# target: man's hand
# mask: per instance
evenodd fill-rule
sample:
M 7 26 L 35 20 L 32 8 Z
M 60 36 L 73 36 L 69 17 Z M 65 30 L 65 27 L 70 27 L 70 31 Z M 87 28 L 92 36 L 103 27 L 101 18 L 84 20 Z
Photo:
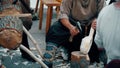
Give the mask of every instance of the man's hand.
M 96 20 L 95 18 L 92 22 L 91 27 L 94 29 L 96 29 Z
M 72 42 L 73 37 L 79 33 L 79 29 L 75 26 L 74 26 L 70 23 L 68 19 L 64 18 L 60 20 L 63 25 L 67 28 L 69 29 L 71 35 L 69 39 L 70 42 Z
M 74 36 L 78 34 L 79 33 L 79 29 L 77 27 L 73 26 L 72 26 L 70 30 L 71 37 L 72 36 Z
M 79 32 L 78 28 L 74 26 L 70 29 L 70 33 L 71 35 L 69 39 L 69 42 L 72 42 L 74 36 L 78 34 Z

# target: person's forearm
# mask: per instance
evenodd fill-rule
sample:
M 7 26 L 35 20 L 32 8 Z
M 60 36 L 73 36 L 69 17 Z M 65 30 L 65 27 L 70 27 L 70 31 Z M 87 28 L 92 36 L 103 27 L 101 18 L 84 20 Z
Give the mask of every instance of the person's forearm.
M 79 30 L 75 27 L 77 26 L 73 26 L 69 21 L 67 18 L 62 19 L 60 20 L 63 25 L 67 28 L 69 29 L 71 35 L 69 39 L 70 42 L 72 42 L 73 37 L 79 33 Z
M 60 20 L 63 25 L 70 30 L 75 27 L 70 23 L 68 19 L 64 18 Z

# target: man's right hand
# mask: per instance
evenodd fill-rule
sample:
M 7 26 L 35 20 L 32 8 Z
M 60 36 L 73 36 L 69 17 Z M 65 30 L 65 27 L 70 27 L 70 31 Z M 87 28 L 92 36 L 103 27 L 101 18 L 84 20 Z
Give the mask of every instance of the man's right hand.
M 73 37 L 79 33 L 79 29 L 75 26 L 73 26 L 69 29 L 70 31 L 70 33 L 72 37 Z
M 68 19 L 64 18 L 62 20 L 61 18 L 61 23 L 67 28 L 68 28 L 72 37 L 73 37 L 79 33 L 79 31 L 77 27 L 72 25 Z

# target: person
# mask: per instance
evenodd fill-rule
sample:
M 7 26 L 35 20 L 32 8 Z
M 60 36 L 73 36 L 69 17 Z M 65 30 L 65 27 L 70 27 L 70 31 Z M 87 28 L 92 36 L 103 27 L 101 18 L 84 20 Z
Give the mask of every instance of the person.
M 99 54 L 100 62 L 101 60 L 104 64 L 105 66 L 107 63 L 107 58 L 106 53 L 104 49 L 100 49 L 99 47 L 98 51 L 99 49 Z M 109 5 L 117 1 L 115 0 L 110 0 L 109 3 Z
M 58 21 L 54 22 L 54 23 L 50 28 L 48 31 L 48 33 L 46 35 L 46 51 L 44 55 L 45 61 L 46 59 L 45 63 L 49 65 L 51 64 L 50 62 L 55 59 L 61 55 L 58 56 L 58 52 L 59 53 L 62 51 L 62 56 L 63 54 L 62 58 L 65 60 L 67 60 L 66 56 L 68 56 L 68 60 L 70 60 L 70 56 L 72 51 L 79 51 L 80 49 L 80 45 L 82 38 L 88 35 L 89 33 L 90 27 L 94 28 L 95 30 L 95 27 L 96 23 L 92 21 L 95 21 L 100 10 L 104 7 L 105 3 L 105 1 L 103 0 L 62 0 L 62 2 L 60 8 L 59 18 Z M 99 53 L 96 45 L 95 44 L 94 42 L 91 48 L 89 53 L 90 61 L 91 63 L 95 62 L 99 62 Z M 60 52 L 59 51 L 60 49 Z M 56 56 L 57 54 L 57 57 Z
M 119 43 L 120 38 L 119 33 L 120 35 L 119 31 L 120 27 L 119 28 L 120 22 L 119 24 L 120 20 L 120 0 L 117 1 L 109 5 L 102 9 L 102 10 L 99 15 L 97 20 L 96 33 L 95 38 L 94 40 L 98 47 L 99 48 L 102 50 L 105 50 L 107 58 L 107 63 L 105 64 L 108 64 L 107 68 L 108 66 L 108 68 L 111 66 L 108 65 L 113 64 L 114 65 L 110 65 L 113 66 L 116 64 L 117 66 L 116 62 L 119 63 L 120 63 L 120 53 L 119 55 L 120 49 L 120 41 Z M 120 68 L 120 67 L 111 67 L 114 68 Z

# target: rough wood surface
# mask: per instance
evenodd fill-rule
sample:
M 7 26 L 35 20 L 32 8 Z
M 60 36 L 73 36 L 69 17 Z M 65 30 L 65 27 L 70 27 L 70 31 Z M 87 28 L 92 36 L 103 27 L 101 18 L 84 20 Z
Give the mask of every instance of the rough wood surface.
M 2 5 L 0 7 L 1 12 L 0 17 L 0 45 L 4 47 L 9 49 L 13 49 L 19 46 L 22 40 L 22 26 L 24 25 L 26 28 L 27 29 L 29 30 L 31 28 L 32 22 L 32 18 L 31 14 L 22 14 L 23 12 L 22 13 L 23 9 L 22 11 L 21 6 L 20 4 L 16 4 L 14 5 L 12 4 L 13 0 L 2 0 Z M 25 0 L 28 1 L 30 0 Z
M 23 32 L 22 26 L 22 22 L 18 17 L 12 16 L 6 16 L 2 18 L 1 17 L 0 24 L 0 45 L 4 47 L 9 49 L 13 49 L 17 48 L 20 44 L 22 40 L 22 30 Z
M 14 16 L 18 17 L 22 20 L 23 24 L 26 28 L 27 29 L 29 30 L 31 28 L 32 22 L 32 15 L 28 13 L 24 14 L 0 14 L 0 18 L 2 18 L 6 16 Z
M 21 7 L 18 5 L 6 4 L 5 5 L 1 5 L 0 8 L 0 10 L 2 14 L 7 14 L 5 15 L 10 14 L 18 14 L 22 13 Z
M 23 24 L 27 29 L 30 29 L 30 27 L 29 26 L 31 26 L 32 25 L 32 15 L 30 13 L 23 14 L 23 12 L 22 11 L 25 11 L 21 9 L 21 6 L 17 4 L 14 5 L 9 2 L 8 4 L 4 4 L 0 6 L 1 7 L 0 10 L 1 10 L 0 18 L 5 17 L 5 16 L 16 16 L 19 17 L 23 22 Z M 29 1 L 29 0 L 26 0 L 25 2 Z M 24 8 L 22 7 L 22 8 Z M 4 1 L 3 1 L 4 2 Z M 29 28 L 28 28 L 29 27 Z
M 20 0 L 21 1 L 18 0 L 14 5 L 20 6 L 22 10 L 20 10 L 24 13 L 28 13 L 30 11 L 27 10 L 29 7 L 30 10 L 30 0 Z M 11 4 L 16 0 L 1 0 L 1 5 L 6 5 Z M 25 6 L 24 7 L 23 3 L 20 3 L 24 1 Z M 26 10 L 26 7 L 27 5 L 27 9 Z
M 85 54 L 80 53 L 80 51 L 75 51 L 71 53 L 71 68 L 87 68 L 89 64 L 89 60 L 90 62 L 88 55 L 83 55 Z
M 12 4 L 13 0 L 1 0 L 1 4 L 3 5 L 8 4 Z

